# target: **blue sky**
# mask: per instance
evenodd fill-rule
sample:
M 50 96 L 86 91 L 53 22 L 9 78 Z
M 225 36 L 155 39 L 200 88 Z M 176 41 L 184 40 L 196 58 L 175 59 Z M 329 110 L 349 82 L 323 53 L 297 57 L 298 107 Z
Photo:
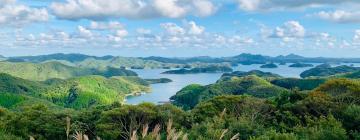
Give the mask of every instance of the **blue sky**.
M 0 54 L 6 56 L 33 55 L 55 53 L 82 53 L 101 56 L 106 55 L 135 56 L 166 56 L 171 57 L 178 56 L 230 56 L 242 53 L 249 53 L 269 55 L 273 56 L 293 53 L 308 56 L 345 57 L 359 57 L 360 51 L 360 9 L 360 1 L 356 0 L 45 0 L 0 0 Z

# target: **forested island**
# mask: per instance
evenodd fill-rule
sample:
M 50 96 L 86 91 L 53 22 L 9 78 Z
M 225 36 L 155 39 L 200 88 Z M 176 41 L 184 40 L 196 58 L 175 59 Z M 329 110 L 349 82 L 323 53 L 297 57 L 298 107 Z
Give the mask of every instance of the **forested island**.
M 300 68 L 307 67 L 313 67 L 314 65 L 313 64 L 299 63 L 295 63 L 288 66 L 291 67 Z
M 268 63 L 268 64 L 261 65 L 260 68 L 277 68 L 278 66 L 276 64 L 272 63 Z
M 189 69 L 185 69 L 171 70 L 163 72 L 163 74 L 189 74 L 206 73 L 218 73 L 227 72 L 231 72 L 234 70 L 231 67 L 227 66 L 223 66 L 219 65 L 221 66 L 214 65 L 214 66 L 201 67 Z

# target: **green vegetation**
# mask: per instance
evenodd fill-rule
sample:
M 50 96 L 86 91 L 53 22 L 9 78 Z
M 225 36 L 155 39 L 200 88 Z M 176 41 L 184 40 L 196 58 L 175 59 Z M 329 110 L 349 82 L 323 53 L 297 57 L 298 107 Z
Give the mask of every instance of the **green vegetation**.
M 172 82 L 172 80 L 167 78 L 161 78 L 157 79 L 144 79 L 150 84 L 164 83 L 168 83 Z
M 294 67 L 298 68 L 307 67 L 311 67 L 315 66 L 311 64 L 299 63 L 295 63 L 288 66 L 290 67 Z
M 0 72 L 9 74 L 18 77 L 30 80 L 40 81 L 44 81 L 53 78 L 66 79 L 79 76 L 94 75 L 101 75 L 106 77 L 117 76 L 136 76 L 136 73 L 128 70 L 117 68 L 109 67 L 105 67 L 96 69 L 92 68 L 80 68 L 66 65 L 59 62 L 36 63 L 18 62 L 20 63 L 0 62 Z
M 278 68 L 278 66 L 276 64 L 272 63 L 267 63 L 269 64 L 265 64 L 261 66 L 259 67 L 261 68 Z
M 185 69 L 171 70 L 163 72 L 163 74 L 189 74 L 206 73 L 216 73 L 227 72 L 231 72 L 233 71 L 231 67 L 230 66 L 214 65 L 210 65 L 212 66 L 202 67 L 195 68 L 189 69 Z
M 287 92 L 287 90 L 274 85 L 267 81 L 255 75 L 240 77 L 234 77 L 229 80 L 224 81 L 220 81 L 214 84 L 205 86 L 195 85 L 191 85 L 184 88 L 177 93 L 173 96 L 171 98 L 173 104 L 183 107 L 185 109 L 190 109 L 199 103 L 220 95 L 241 95 L 246 94 L 261 98 L 267 98 L 276 96 L 285 92 Z
M 306 93 L 295 90 L 284 90 L 255 75 L 250 76 L 234 77 L 227 81 L 221 81 L 209 86 L 190 85 L 180 91 L 175 99 L 184 104 L 176 104 L 182 106 L 186 104 L 190 110 L 186 111 L 170 104 L 156 105 L 145 103 L 138 105 L 123 105 L 116 102 L 98 106 L 94 106 L 81 110 L 67 109 L 47 101 L 41 97 L 23 93 L 19 94 L 9 93 L 0 94 L 0 139 L 28 139 L 32 137 L 37 140 L 55 139 L 59 140 L 76 139 L 87 136 L 90 140 L 99 138 L 108 140 L 117 139 L 139 139 L 144 140 L 167 139 L 198 139 L 211 140 L 215 139 L 264 140 L 272 139 L 307 140 L 320 140 L 324 139 L 341 140 L 355 140 L 359 138 L 360 127 L 360 80 L 330 79 L 313 90 Z M 108 79 L 98 76 L 75 78 L 71 80 L 52 79 L 38 84 L 44 84 L 51 87 L 72 81 L 77 81 L 82 89 L 71 90 L 77 94 L 79 90 L 83 93 L 93 90 L 98 90 L 102 92 L 109 92 L 105 89 L 118 90 L 108 87 L 102 89 L 102 86 L 117 85 L 114 80 L 124 80 L 130 83 L 134 82 L 138 83 L 139 79 L 132 77 L 116 77 Z M 267 94 L 251 94 L 253 87 L 275 87 L 279 90 L 258 90 L 258 92 Z M 192 98 L 205 99 L 199 102 Z M 77 95 L 77 98 L 86 98 Z M 98 87 L 92 86 L 100 83 Z
M 269 72 L 265 72 L 257 70 L 252 70 L 247 72 L 239 71 L 235 71 L 231 73 L 224 73 L 221 77 L 220 81 L 223 81 L 231 79 L 233 77 L 243 77 L 253 75 L 255 75 L 264 79 L 268 80 L 282 78 L 280 75 Z
M 14 77 L 7 74 L 0 74 L 0 103 L 2 106 L 9 107 L 28 100 L 32 97 L 42 99 L 42 100 L 51 102 L 59 106 L 73 108 L 77 109 L 86 108 L 93 106 L 111 104 L 115 102 L 123 103 L 126 95 L 135 94 L 142 92 L 149 92 L 148 82 L 137 77 L 117 77 L 107 78 L 100 76 L 86 76 L 73 78 L 65 80 L 59 79 L 51 79 L 44 82 L 36 82 Z
M 38 63 L 19 62 L 21 63 L 1 62 L 0 69 L 7 73 L 0 73 L 0 139 L 9 140 L 31 139 L 42 140 L 104 139 L 109 140 L 116 139 L 125 140 L 175 140 L 179 139 L 202 140 L 309 140 L 360 140 L 360 90 L 359 71 L 351 68 L 342 66 L 333 68 L 326 64 L 317 67 L 320 78 L 307 78 L 303 79 L 289 78 L 284 78 L 276 74 L 258 71 L 225 73 L 216 83 L 204 86 L 194 84 L 184 88 L 171 98 L 171 104 L 156 105 L 148 103 L 144 103 L 137 105 L 123 105 L 125 96 L 149 91 L 149 83 L 168 82 L 170 79 L 152 79 L 144 80 L 126 72 L 123 65 L 126 62 L 117 63 L 119 69 L 107 66 L 113 62 L 104 62 L 102 66 L 96 67 L 101 62 L 117 58 L 112 56 L 100 57 L 93 57 L 78 55 L 71 61 L 62 55 L 53 55 L 55 56 L 27 57 L 25 58 Z M 273 58 L 256 55 L 245 54 L 234 57 L 217 59 L 205 57 L 199 57 L 195 59 L 165 59 L 161 61 L 184 63 L 175 66 L 200 66 L 205 64 L 197 62 L 209 62 L 227 60 L 227 62 L 242 63 L 249 62 L 253 63 L 270 62 L 269 59 L 292 61 L 298 61 L 305 58 L 294 55 Z M 139 67 L 147 68 L 150 61 L 160 64 L 162 68 L 170 68 L 162 62 L 138 58 L 148 64 L 139 64 Z M 78 68 L 79 65 L 89 59 L 96 61 L 91 68 L 86 68 L 86 64 Z M 191 60 L 191 64 L 184 64 Z M 58 58 L 53 60 L 49 58 Z
M 308 77 L 312 77 L 312 76 L 316 77 L 333 76 L 331 75 L 342 74 L 352 72 L 356 72 L 360 70 L 360 68 L 347 66 L 346 65 L 334 67 L 329 67 L 329 66 L 325 64 L 326 65 L 321 65 L 303 72 L 299 75 L 304 78 Z
M 304 79 L 292 78 L 281 78 L 273 80 L 270 82 L 275 85 L 289 89 L 309 90 L 312 90 L 319 86 L 321 84 L 325 83 L 326 81 L 326 79 L 322 78 L 308 78 Z

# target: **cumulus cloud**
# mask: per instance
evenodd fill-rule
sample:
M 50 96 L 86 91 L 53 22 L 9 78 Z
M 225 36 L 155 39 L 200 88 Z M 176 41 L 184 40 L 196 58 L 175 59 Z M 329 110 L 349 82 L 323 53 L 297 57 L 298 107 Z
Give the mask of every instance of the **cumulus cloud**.
M 243 10 L 250 11 L 260 11 L 277 10 L 292 9 L 296 9 L 310 7 L 316 7 L 330 5 L 349 4 L 360 4 L 360 0 L 237 0 L 239 5 L 239 8 Z
M 332 11 L 328 12 L 324 11 L 321 11 L 310 16 L 312 16 L 317 17 L 321 19 L 330 21 L 340 23 L 360 23 L 360 11 L 350 11 L 352 12 L 341 10 L 335 10 L 337 11 Z
M 172 35 L 182 35 L 186 33 L 185 29 L 181 27 L 174 23 L 163 23 L 159 25 L 165 30 L 167 34 Z
M 163 23 L 159 25 L 165 30 L 167 34 L 175 36 L 180 35 L 193 35 L 195 36 L 203 34 L 205 31 L 205 27 L 199 25 L 198 26 L 196 22 L 192 21 L 183 21 L 183 25 L 182 27 L 177 25 L 178 24 L 172 23 Z
M 205 30 L 205 27 L 197 25 L 194 21 L 189 21 L 191 22 L 185 22 L 185 25 L 188 30 L 188 33 L 192 35 L 198 35 L 202 34 Z
M 291 38 L 301 38 L 305 37 L 306 31 L 304 27 L 297 21 L 286 21 L 282 26 L 276 27 L 273 31 L 272 35 L 269 37 L 280 38 L 284 38 L 288 40 Z
M 44 8 L 33 8 L 23 5 L 17 4 L 15 0 L 2 0 L 4 1 L 0 1 L 0 24 L 6 25 L 17 26 L 21 26 L 29 23 L 36 22 L 43 22 L 48 20 L 49 19 L 49 15 L 46 9 Z
M 123 24 L 122 24 L 119 22 L 114 21 L 106 22 L 97 22 L 93 21 L 90 23 L 90 27 L 89 28 L 93 30 L 115 30 L 122 29 L 124 28 Z
M 134 19 L 139 19 L 160 17 L 177 18 L 182 17 L 187 15 L 204 16 L 208 16 L 215 12 L 216 8 L 214 4 L 209 0 L 68 0 L 65 2 L 55 2 L 51 4 L 51 8 L 53 12 L 58 18 L 65 19 L 75 20 L 80 19 L 102 19 L 122 17 Z
M 89 30 L 82 26 L 78 26 L 77 31 L 78 29 L 79 36 L 85 38 L 89 38 L 93 36 L 93 33 Z
M 360 28 L 359 30 L 355 30 L 355 34 L 353 38 L 354 41 L 356 42 L 360 42 Z

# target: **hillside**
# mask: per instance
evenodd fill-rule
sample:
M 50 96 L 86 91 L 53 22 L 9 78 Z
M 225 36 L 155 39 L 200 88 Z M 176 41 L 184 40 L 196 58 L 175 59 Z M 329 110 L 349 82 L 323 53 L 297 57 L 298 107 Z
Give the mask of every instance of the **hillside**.
M 228 72 L 232 72 L 233 70 L 230 66 L 214 65 L 209 65 L 211 66 L 203 67 L 189 69 L 185 69 L 171 70 L 163 72 L 163 74 L 189 74 L 206 73 L 217 73 Z
M 261 65 L 260 68 L 277 68 L 279 67 L 275 64 L 273 63 L 269 63 L 267 64 Z
M 328 76 L 339 74 L 343 74 L 346 73 L 359 71 L 360 69 L 359 67 L 354 67 L 343 65 L 344 66 L 330 67 L 329 66 L 325 64 L 326 65 L 321 65 L 311 69 L 305 71 L 300 74 L 301 77 L 304 78 L 313 76 L 317 77 Z
M 288 66 L 291 67 L 300 68 L 307 67 L 313 67 L 314 65 L 313 64 L 299 63 L 295 63 Z
M 280 76 L 280 75 L 269 72 L 265 72 L 258 70 L 252 70 L 247 72 L 239 71 L 235 71 L 231 73 L 224 73 L 221 77 L 219 81 L 224 81 L 229 80 L 233 77 L 243 77 L 253 75 L 255 75 L 264 79 L 269 80 L 273 79 L 282 78 L 282 76 Z
M 63 107 L 75 108 L 78 109 L 83 108 L 87 108 L 91 106 L 111 104 L 115 102 L 124 103 L 125 96 L 132 94 L 143 92 L 148 92 L 150 89 L 147 81 L 141 79 L 137 77 L 117 77 L 107 78 L 100 76 L 86 76 L 73 78 L 65 80 L 59 79 L 51 79 L 44 82 L 36 82 L 14 77 L 10 75 L 6 74 L 0 74 L 0 93 L 4 98 L 9 100 L 9 102 L 13 102 L 17 101 L 21 99 L 35 98 L 38 100 L 46 100 Z M 8 102 L 3 100 L 2 102 Z M 6 103 L 9 104 L 14 104 L 12 103 Z
M 102 57 L 92 56 L 81 54 L 69 54 L 57 53 L 55 54 L 44 55 L 32 56 L 24 56 L 14 57 L 10 57 L 8 61 L 11 62 L 31 62 L 38 63 L 46 61 L 57 60 L 61 60 L 65 61 L 74 62 L 84 61 L 85 59 L 92 58 L 101 60 L 108 59 L 112 58 L 114 56 L 104 56 Z
M 184 88 L 171 97 L 172 103 L 176 105 L 180 106 L 186 109 L 190 109 L 200 102 L 210 99 L 216 96 L 225 95 L 241 95 L 246 94 L 251 95 L 255 97 L 264 98 L 273 97 L 285 92 L 287 92 L 287 90 L 271 84 L 271 83 L 255 75 L 240 77 L 234 77 L 229 80 L 225 81 L 220 81 L 214 84 L 209 85 L 205 86 L 195 85 L 191 85 Z
M 51 100 L 56 104 L 67 107 L 74 108 L 87 108 L 91 106 L 98 105 L 102 105 L 111 104 L 115 102 L 124 103 L 125 97 L 130 94 L 134 94 L 142 92 L 148 92 L 150 89 L 147 84 L 147 82 L 139 78 L 135 77 L 113 77 L 108 79 L 104 77 L 100 76 L 87 76 L 83 77 L 72 78 L 65 81 L 49 82 L 50 87 L 43 95 L 46 99 Z
M 106 77 L 117 76 L 134 76 L 138 75 L 134 72 L 128 70 L 108 67 L 96 69 L 90 68 L 82 68 L 74 67 L 63 64 L 59 62 L 36 63 L 20 62 L 16 63 L 6 62 L 0 62 L 0 71 L 1 73 L 5 73 L 18 77 L 20 77 L 25 79 L 38 81 L 42 81 L 53 78 L 65 79 L 79 76 L 94 75 L 101 75 Z

